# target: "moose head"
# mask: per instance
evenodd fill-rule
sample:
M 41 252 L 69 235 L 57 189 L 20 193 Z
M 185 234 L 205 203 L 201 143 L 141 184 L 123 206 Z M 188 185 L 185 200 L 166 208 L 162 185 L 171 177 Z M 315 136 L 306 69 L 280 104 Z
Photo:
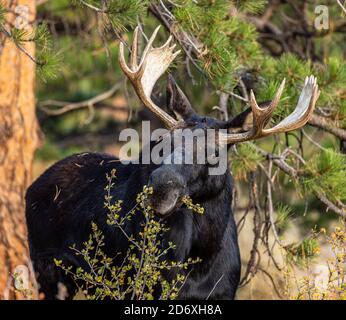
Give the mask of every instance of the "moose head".
M 154 31 L 145 48 L 141 59 L 138 62 L 138 26 L 135 30 L 129 64 L 125 63 L 124 52 L 124 45 L 120 43 L 119 61 L 121 68 L 131 82 L 142 103 L 158 117 L 169 130 L 169 134 L 174 138 L 179 130 L 189 130 L 193 132 L 198 132 L 201 136 L 209 130 L 218 131 L 213 142 L 217 144 L 216 153 L 224 147 L 237 143 L 257 139 L 278 133 L 288 132 L 300 128 L 306 124 L 314 109 L 316 101 L 319 95 L 318 85 L 314 76 L 307 77 L 296 107 L 292 113 L 272 128 L 266 128 L 273 113 L 278 104 L 285 85 L 285 78 L 281 83 L 273 99 L 269 102 L 258 104 L 252 89 L 249 98 L 249 108 L 229 121 L 224 121 L 210 117 L 201 116 L 196 113 L 187 98 L 171 76 L 168 77 L 167 94 L 167 106 L 171 114 L 167 113 L 155 104 L 151 98 L 152 91 L 156 82 L 165 72 L 180 51 L 174 52 L 175 45 L 171 45 L 172 35 L 164 45 L 158 48 L 153 48 L 153 43 L 160 27 Z M 159 215 L 166 216 L 178 206 L 183 195 L 188 195 L 194 198 L 201 198 L 218 193 L 224 185 L 225 174 L 215 175 L 208 174 L 208 170 L 213 163 L 208 156 L 209 142 L 205 142 L 202 148 L 195 145 L 189 146 L 183 143 L 179 145 L 175 144 L 168 155 L 162 159 L 161 163 L 151 174 L 148 182 L 155 190 L 154 195 L 151 200 L 152 207 Z M 190 154 L 194 155 L 199 151 L 206 155 L 204 164 L 198 163 L 195 156 L 193 163 L 185 163 L 180 160 Z

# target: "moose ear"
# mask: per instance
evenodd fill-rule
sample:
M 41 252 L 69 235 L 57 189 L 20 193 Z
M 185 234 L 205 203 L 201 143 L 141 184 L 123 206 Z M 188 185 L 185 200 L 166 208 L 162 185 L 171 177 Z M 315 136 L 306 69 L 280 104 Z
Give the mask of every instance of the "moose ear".
M 174 79 L 172 75 L 168 75 L 167 86 L 167 106 L 170 111 L 173 112 L 178 119 L 184 119 L 184 120 L 190 117 L 195 114 L 195 112 L 192 107 L 188 99 L 182 91 L 178 86 Z
M 252 109 L 248 108 L 236 116 L 232 119 L 228 121 L 226 126 L 225 127 L 230 131 L 235 133 L 245 131 L 247 131 L 251 129 L 253 125 L 253 120 Z M 271 102 L 272 101 L 266 101 L 259 104 L 260 109 L 261 108 L 265 108 L 269 106 Z

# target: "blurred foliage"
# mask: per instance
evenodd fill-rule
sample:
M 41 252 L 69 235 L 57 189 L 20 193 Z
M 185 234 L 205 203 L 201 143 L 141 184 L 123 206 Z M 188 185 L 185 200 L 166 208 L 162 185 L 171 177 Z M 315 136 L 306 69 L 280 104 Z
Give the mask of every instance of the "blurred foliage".
M 346 300 L 346 271 L 345 267 L 346 257 L 346 237 L 345 220 L 341 220 L 333 229 L 330 233 L 324 228 L 313 231 L 311 238 L 300 245 L 298 250 L 295 255 L 299 258 L 301 264 L 305 272 L 304 276 L 297 274 L 293 264 L 291 263 L 293 255 L 288 250 L 285 254 L 286 264 L 283 273 L 285 280 L 285 297 L 289 299 L 298 300 Z M 324 242 L 330 251 L 331 255 L 328 260 L 316 267 L 311 263 L 314 258 L 320 254 L 320 247 Z
M 60 65 L 60 57 L 59 52 L 54 51 L 52 41 L 51 34 L 49 31 L 45 22 L 36 22 L 31 28 L 27 28 L 25 18 L 21 18 L 23 25 L 19 27 L 12 21 L 8 21 L 8 15 L 12 11 L 0 1 L 0 34 L 7 40 L 11 41 L 35 63 L 37 67 L 37 72 L 41 79 L 44 82 L 55 77 Z M 25 48 L 25 44 L 29 42 L 34 42 L 36 46 L 36 50 L 35 57 L 31 56 Z M 20 10 L 19 15 L 16 19 L 20 17 Z
M 247 180 L 248 173 L 256 170 L 259 163 L 263 158 L 258 152 L 252 142 L 246 142 L 237 146 L 235 150 L 231 155 L 230 158 L 232 165 L 232 172 L 234 176 L 237 180 Z
M 107 28 L 116 30 L 118 32 L 123 32 L 129 30 L 126 28 L 133 28 L 137 25 L 138 21 L 138 17 L 146 14 L 150 0 L 122 0 L 100 1 L 95 0 L 91 1 L 74 0 L 73 2 L 79 4 L 83 7 L 87 7 L 97 12 L 100 11 L 106 13 L 106 26 Z
M 286 230 L 293 215 L 293 211 L 291 207 L 287 205 L 283 204 L 279 204 L 276 209 L 276 225 L 280 233 L 281 232 L 284 230 Z
M 346 200 L 346 179 L 343 178 L 346 176 L 346 165 L 345 156 L 330 149 L 322 150 L 322 151 L 310 159 L 306 165 L 307 169 L 307 174 L 301 179 L 304 187 L 309 190 L 316 191 L 326 195 L 327 197 L 335 202 L 341 202 Z

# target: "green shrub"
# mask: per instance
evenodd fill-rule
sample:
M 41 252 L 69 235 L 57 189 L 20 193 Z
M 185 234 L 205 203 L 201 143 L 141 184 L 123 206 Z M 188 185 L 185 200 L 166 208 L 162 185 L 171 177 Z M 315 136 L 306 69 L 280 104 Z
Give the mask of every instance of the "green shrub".
M 105 237 L 96 224 L 92 222 L 92 232 L 82 248 L 70 247 L 77 256 L 81 256 L 88 266 L 87 271 L 81 267 L 75 269 L 71 266 L 65 266 L 61 260 L 55 260 L 55 264 L 72 277 L 85 295 L 87 299 L 96 300 L 108 298 L 116 300 L 128 299 L 143 300 L 153 300 L 155 289 L 161 292 L 159 299 L 168 300 L 177 298 L 178 294 L 188 275 L 188 269 L 190 265 L 200 262 L 200 259 L 188 259 L 182 262 L 165 260 L 168 252 L 175 249 L 175 245 L 170 242 L 167 247 L 162 248 L 162 235 L 169 230 L 163 222 L 159 221 L 146 201 L 153 192 L 152 188 L 144 186 L 143 190 L 137 197 L 137 203 L 135 207 L 124 215 L 121 214 L 122 200 L 113 201 L 111 191 L 115 184 L 116 173 L 114 169 L 107 177 L 108 183 L 105 189 L 105 206 L 108 212 L 107 224 L 116 228 L 126 236 L 129 246 L 126 252 L 118 252 L 125 257 L 121 266 L 114 264 L 114 259 L 106 255 L 103 249 L 105 245 Z M 137 213 L 145 216 L 139 234 L 135 236 L 126 233 L 124 227 Z M 187 196 L 184 200 L 188 208 L 201 214 L 204 210 L 199 205 L 193 204 Z M 174 270 L 174 277 L 168 281 L 164 276 L 164 272 Z

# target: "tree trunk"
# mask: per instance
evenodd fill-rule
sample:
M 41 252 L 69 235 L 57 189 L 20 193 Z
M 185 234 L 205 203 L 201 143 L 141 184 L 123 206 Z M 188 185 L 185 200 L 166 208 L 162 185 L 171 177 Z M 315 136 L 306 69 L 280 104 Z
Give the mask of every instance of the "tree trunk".
M 24 197 L 26 189 L 31 180 L 32 165 L 34 153 L 38 145 L 38 127 L 35 112 L 35 98 L 34 94 L 35 84 L 35 64 L 9 40 L 5 40 L 0 51 L 0 170 L 0 299 L 7 299 L 20 298 L 20 294 L 14 292 L 12 284 L 13 275 L 15 268 L 21 265 L 28 266 L 27 236 L 26 231 Z M 29 22 L 35 21 L 35 0 L 18 0 L 16 1 L 8 1 L 7 6 L 10 2 L 12 13 L 18 5 L 26 5 L 29 10 Z M 33 43 L 25 43 L 25 50 L 33 56 L 35 48 Z M 6 20 L 15 23 L 15 16 L 9 12 Z

